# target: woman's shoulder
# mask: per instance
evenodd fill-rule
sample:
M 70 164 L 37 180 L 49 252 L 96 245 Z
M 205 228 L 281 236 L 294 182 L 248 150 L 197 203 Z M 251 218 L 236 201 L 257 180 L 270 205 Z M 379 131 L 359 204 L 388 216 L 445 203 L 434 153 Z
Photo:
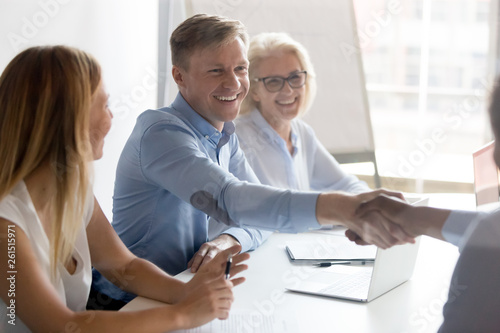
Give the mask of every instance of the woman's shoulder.
M 312 127 L 304 120 L 301 118 L 294 118 L 291 123 L 292 125 L 293 126 L 302 130 L 314 133 L 314 131 Z
M 31 199 L 30 201 L 29 195 L 23 181 L 22 181 L 17 184 L 9 194 L 0 200 L 0 217 L 13 223 L 17 225 L 26 231 L 27 226 L 27 222 L 31 217 L 32 213 L 32 209 L 30 205 Z

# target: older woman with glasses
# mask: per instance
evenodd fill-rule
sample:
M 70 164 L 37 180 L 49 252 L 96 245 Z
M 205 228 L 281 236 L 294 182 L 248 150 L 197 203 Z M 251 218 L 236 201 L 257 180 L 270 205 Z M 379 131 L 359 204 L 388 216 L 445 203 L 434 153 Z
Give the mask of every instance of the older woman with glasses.
M 311 127 L 298 118 L 308 110 L 313 101 L 316 91 L 315 73 L 306 50 L 302 45 L 284 33 L 262 33 L 252 39 L 248 53 L 249 65 L 250 90 L 242 105 L 240 116 L 236 121 L 236 133 L 249 163 L 262 183 L 278 187 L 298 190 L 341 191 L 356 193 L 364 192 L 369 190 L 366 184 L 355 177 L 342 171 L 338 163 L 317 139 Z

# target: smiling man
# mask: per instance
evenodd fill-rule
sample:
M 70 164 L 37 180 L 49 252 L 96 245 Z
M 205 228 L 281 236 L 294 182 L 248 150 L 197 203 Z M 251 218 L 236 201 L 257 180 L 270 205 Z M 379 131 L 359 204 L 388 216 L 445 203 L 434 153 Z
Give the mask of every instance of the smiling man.
M 380 192 L 351 195 L 339 193 L 298 192 L 261 185 L 247 162 L 234 134 L 235 128 L 233 121 L 236 117 L 249 88 L 247 51 L 248 37 L 245 27 L 240 22 L 217 16 L 196 15 L 184 21 L 173 33 L 170 40 L 173 66 L 172 74 L 180 92 L 171 105 L 157 110 L 147 110 L 140 115 L 118 163 L 114 193 L 113 226 L 122 240 L 133 253 L 152 262 L 170 274 L 176 274 L 190 267 L 195 271 L 222 250 L 239 243 L 244 251 L 256 248 L 270 233 L 247 227 L 296 232 L 317 228 L 322 224 L 340 223 L 348 226 L 378 245 L 384 247 L 411 239 L 397 227 L 390 226 L 381 221 L 376 225 L 359 220 L 352 223 L 355 210 L 359 203 L 379 194 Z M 133 296 L 114 286 L 94 271 L 93 289 L 101 294 L 91 294 L 90 302 L 103 305 L 113 302 L 102 295 L 128 302 Z M 224 223 L 223 232 L 213 240 L 209 231 L 209 226 Z M 127 280 L 110 282 L 126 286 Z
M 173 66 L 173 77 L 179 88 L 180 93 L 190 106 L 215 128 L 219 131 L 223 131 L 224 124 L 235 119 L 238 114 L 241 103 L 247 93 L 249 84 L 247 70 L 249 64 L 246 58 L 246 47 L 242 39 L 238 38 L 222 46 L 214 46 L 194 51 L 190 58 L 190 62 L 185 65 Z
M 209 216 L 198 207 L 206 198 L 202 193 L 208 193 L 211 187 L 218 187 L 220 180 L 207 166 L 214 164 L 241 180 L 259 183 L 238 146 L 233 123 L 249 88 L 247 50 L 248 36 L 245 28 L 240 22 L 213 16 L 197 15 L 188 19 L 173 32 L 170 40 L 173 66 L 172 74 L 180 92 L 171 106 L 156 110 L 148 110 L 140 115 L 118 163 L 115 186 L 113 212 L 113 227 L 132 252 L 155 263 L 173 276 L 191 266 L 193 272 L 210 260 L 219 252 L 236 244 L 241 244 L 243 251 L 255 249 L 266 239 L 270 232 L 247 228 L 219 226 L 216 220 L 209 221 L 220 234 L 211 240 L 208 234 Z M 111 309 L 121 306 L 109 298 L 126 302 L 134 297 L 115 287 L 94 270 L 93 289 L 102 294 L 94 294 L 90 304 Z

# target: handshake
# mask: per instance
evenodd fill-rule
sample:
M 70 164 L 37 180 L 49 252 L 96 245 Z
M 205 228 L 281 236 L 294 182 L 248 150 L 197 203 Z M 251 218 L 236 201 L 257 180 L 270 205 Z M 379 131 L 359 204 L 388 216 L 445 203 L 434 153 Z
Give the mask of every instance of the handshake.
M 331 224 L 333 220 L 347 227 L 346 236 L 352 241 L 359 245 L 373 244 L 383 249 L 400 244 L 415 242 L 415 237 L 422 235 L 428 235 L 439 239 L 443 239 L 441 231 L 450 211 L 426 207 L 413 206 L 407 203 L 401 193 L 380 189 L 375 191 L 352 195 L 345 193 L 325 193 L 318 196 L 317 209 L 317 217 L 320 224 Z

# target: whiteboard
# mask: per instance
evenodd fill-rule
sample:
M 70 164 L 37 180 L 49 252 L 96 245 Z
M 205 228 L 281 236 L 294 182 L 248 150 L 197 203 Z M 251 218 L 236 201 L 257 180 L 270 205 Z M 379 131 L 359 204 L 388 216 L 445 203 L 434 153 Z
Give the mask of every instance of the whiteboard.
M 318 91 L 315 101 L 308 113 L 304 116 L 304 120 L 313 127 L 319 139 L 331 154 L 374 152 L 374 144 L 362 64 L 358 44 L 352 0 L 265 0 L 187 0 L 185 13 L 189 16 L 199 13 L 221 15 L 240 20 L 247 28 L 251 37 L 262 32 L 286 32 L 306 47 L 310 54 L 317 76 Z

